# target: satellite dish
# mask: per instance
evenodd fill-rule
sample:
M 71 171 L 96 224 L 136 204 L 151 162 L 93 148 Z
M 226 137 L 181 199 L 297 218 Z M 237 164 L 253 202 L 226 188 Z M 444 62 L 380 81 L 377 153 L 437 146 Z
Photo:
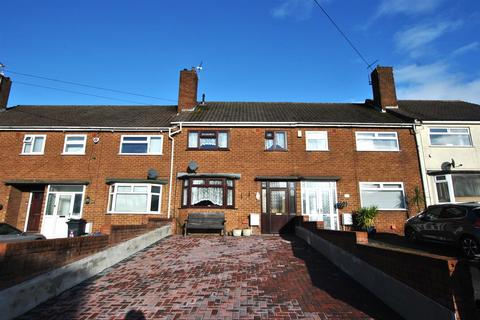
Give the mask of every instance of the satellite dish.
M 447 161 L 445 163 L 444 161 L 441 165 L 441 169 L 444 171 L 450 171 L 452 167 L 452 163 Z
M 190 173 L 196 173 L 196 172 L 198 169 L 198 164 L 194 161 L 190 161 L 188 165 L 187 170 Z
M 158 178 L 158 172 L 154 169 L 152 168 L 148 170 L 147 175 L 147 179 L 152 180 L 154 180 Z

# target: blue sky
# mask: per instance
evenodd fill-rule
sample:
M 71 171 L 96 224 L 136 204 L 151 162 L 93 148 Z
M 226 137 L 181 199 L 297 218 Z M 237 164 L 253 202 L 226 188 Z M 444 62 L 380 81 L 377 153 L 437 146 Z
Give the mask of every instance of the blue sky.
M 287 101 L 356 102 L 372 97 L 366 66 L 355 54 L 311 0 L 239 0 L 235 1 L 207 0 L 150 0 L 126 1 L 122 0 L 44 1 L 15 0 L 2 2 L 2 27 L 0 31 L 0 62 L 6 65 L 5 73 L 14 80 L 9 105 L 26 104 L 127 104 L 131 103 L 31 87 L 20 82 L 88 93 L 148 104 L 176 104 L 179 70 L 197 65 L 202 61 L 204 69 L 200 74 L 199 95 L 204 92 L 208 101 Z M 322 4 L 370 63 L 379 59 L 379 64 L 394 66 L 399 99 L 455 99 L 480 103 L 480 1 L 416 0 L 378 0 L 356 1 L 322 0 Z M 158 100 L 72 86 L 13 74 L 9 70 L 148 95 L 167 99 Z

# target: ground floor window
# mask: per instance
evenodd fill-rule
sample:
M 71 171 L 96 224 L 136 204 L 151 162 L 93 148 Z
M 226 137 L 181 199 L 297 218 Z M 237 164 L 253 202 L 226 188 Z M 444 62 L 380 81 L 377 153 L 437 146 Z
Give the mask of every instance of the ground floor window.
M 190 178 L 183 181 L 183 190 L 182 207 L 207 207 L 230 208 L 234 208 L 234 180 L 227 178 Z
M 435 183 L 437 194 L 438 203 L 459 202 L 465 202 L 480 201 L 480 174 L 452 174 L 450 175 L 443 175 L 435 176 Z
M 406 209 L 406 205 L 404 192 L 403 183 L 399 182 L 360 182 L 361 206 L 364 207 L 376 206 L 380 210 L 402 210 Z
M 159 213 L 161 206 L 161 198 L 162 186 L 154 184 L 138 184 L 116 183 L 110 186 L 108 211 L 111 213 Z
M 83 203 L 84 185 L 48 185 L 47 202 L 45 212 L 45 216 L 58 216 L 76 218 L 80 218 L 82 210 Z

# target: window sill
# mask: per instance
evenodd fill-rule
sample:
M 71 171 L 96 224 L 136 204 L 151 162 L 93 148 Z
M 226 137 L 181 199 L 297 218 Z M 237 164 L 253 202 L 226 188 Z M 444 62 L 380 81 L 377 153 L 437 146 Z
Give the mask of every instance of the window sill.
M 331 150 L 328 149 L 314 150 L 310 150 L 306 149 L 305 151 L 310 152 L 327 152 Z
M 61 153 L 62 156 L 82 156 L 86 155 L 86 153 Z
M 470 149 L 474 149 L 475 147 L 473 145 L 469 146 L 457 146 L 451 145 L 453 146 L 447 145 L 429 145 L 430 148 L 457 148 Z
M 402 151 L 400 149 L 396 150 L 358 150 L 358 149 L 355 151 L 360 152 L 398 152 Z
M 228 148 L 222 148 L 210 149 L 194 148 L 187 148 L 186 151 L 230 151 L 230 149 Z
M 263 150 L 266 152 L 288 152 L 288 149 L 273 149 L 271 150 Z
M 45 154 L 43 153 L 21 153 L 18 155 L 23 156 L 41 156 Z
M 156 156 L 163 155 L 163 153 L 118 153 L 118 155 L 123 156 Z
M 105 214 L 112 215 L 118 214 L 125 215 L 160 215 L 163 213 L 157 212 L 108 212 Z
M 238 210 L 238 208 L 234 207 L 209 207 L 191 206 L 182 206 L 177 209 L 211 209 L 228 210 Z

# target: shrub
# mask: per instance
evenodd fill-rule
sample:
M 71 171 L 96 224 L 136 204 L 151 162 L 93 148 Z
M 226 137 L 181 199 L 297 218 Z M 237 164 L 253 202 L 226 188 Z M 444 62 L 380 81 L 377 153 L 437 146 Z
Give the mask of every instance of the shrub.
M 378 213 L 378 209 L 375 205 L 370 207 L 363 207 L 358 210 L 355 214 L 355 223 L 358 228 L 362 230 L 366 230 L 371 228 L 374 227 L 374 219 L 375 217 Z

